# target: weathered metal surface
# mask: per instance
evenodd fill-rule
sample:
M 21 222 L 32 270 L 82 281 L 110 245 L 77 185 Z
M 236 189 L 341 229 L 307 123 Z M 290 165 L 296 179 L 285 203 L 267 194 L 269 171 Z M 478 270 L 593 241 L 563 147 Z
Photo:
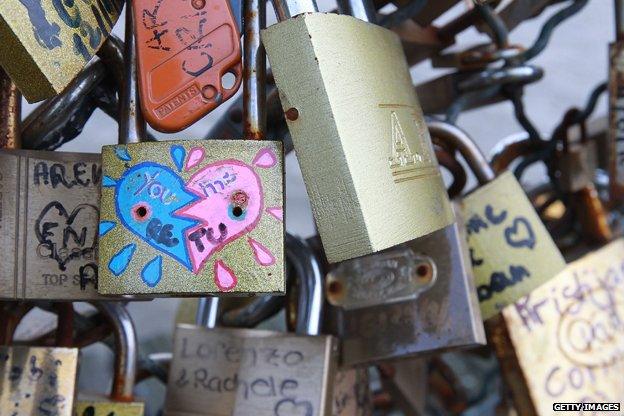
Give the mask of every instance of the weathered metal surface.
M 276 24 L 261 32 L 276 82 L 321 238 L 329 262 L 336 262 L 379 251 L 430 233 L 451 224 L 453 217 L 441 176 L 401 47 L 396 35 L 385 29 L 348 16 L 309 13 Z M 374 43 L 376 48 L 364 47 Z
M 101 267 L 99 291 L 103 294 L 178 294 L 230 292 L 235 293 L 278 293 L 284 291 L 283 158 L 281 143 L 272 141 L 211 140 L 207 141 L 175 141 L 103 147 L 103 171 L 99 258 Z
M 615 201 L 620 201 L 624 199 L 624 42 L 618 42 L 610 45 L 609 52 L 609 78 L 608 82 L 609 102 L 608 127 L 609 171 L 610 175 L 610 197 Z
M 372 392 L 370 390 L 370 382 L 367 368 L 357 368 L 337 371 L 333 386 L 332 416 L 372 416 L 373 410 Z

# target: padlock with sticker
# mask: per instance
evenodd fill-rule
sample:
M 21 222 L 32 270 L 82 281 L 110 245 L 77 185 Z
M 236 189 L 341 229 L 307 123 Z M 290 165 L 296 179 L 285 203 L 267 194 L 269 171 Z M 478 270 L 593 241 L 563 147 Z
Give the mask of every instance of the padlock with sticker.
M 464 195 L 460 202 L 463 219 L 465 223 L 471 263 L 474 274 L 483 319 L 489 319 L 507 305 L 514 302 L 554 276 L 565 267 L 565 261 L 514 175 L 509 171 L 496 176 L 487 161 L 474 142 L 463 130 L 449 123 L 438 121 L 429 121 L 428 126 L 433 137 L 443 144 L 460 153 L 467 163 L 478 181 L 480 186 Z
M 159 131 L 174 132 L 184 129 L 233 96 L 241 85 L 242 75 L 240 37 L 236 21 L 229 0 L 191 0 L 182 2 L 174 0 L 136 0 L 133 5 L 134 9 L 138 56 L 139 82 L 143 114 L 150 125 Z

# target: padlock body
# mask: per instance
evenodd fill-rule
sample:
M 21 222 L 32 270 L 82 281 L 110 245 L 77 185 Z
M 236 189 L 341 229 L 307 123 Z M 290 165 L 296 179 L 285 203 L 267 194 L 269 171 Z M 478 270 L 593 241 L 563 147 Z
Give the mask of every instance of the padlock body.
M 36 102 L 60 93 L 85 66 L 105 41 L 117 20 L 123 5 L 122 0 L 84 1 L 61 1 L 20 0 L 18 1 L 0 1 L 0 64 L 17 85 L 28 102 Z
M 332 336 L 301 336 L 262 330 L 247 330 L 220 328 L 211 330 L 188 325 L 178 325 L 174 339 L 173 360 L 170 369 L 164 416 L 205 416 L 230 415 L 236 416 L 259 415 L 331 415 L 332 386 L 337 352 L 336 341 Z
M 112 414 L 114 416 L 144 416 L 144 403 L 140 402 L 117 402 L 111 401 L 104 397 L 92 398 L 84 397 L 80 394 L 74 405 L 74 416 L 108 416 Z
M 430 233 L 453 223 L 452 212 L 400 43 L 396 35 L 385 29 L 351 17 L 331 14 L 309 13 L 275 24 L 261 33 L 271 65 L 319 231 L 328 260 L 332 263 L 379 251 Z
M 103 299 L 97 292 L 98 280 L 97 254 L 99 209 L 99 185 L 101 177 L 101 160 L 99 155 L 79 153 L 33 151 L 7 151 L 0 152 L 0 183 L 2 187 L 2 199 L 0 244 L 4 250 L 6 260 L 0 263 L 0 298 L 9 299 L 86 300 Z
M 506 171 L 488 184 L 480 187 L 465 197 L 461 202 L 463 219 L 466 225 L 468 245 L 483 319 L 487 319 L 498 313 L 506 306 L 520 299 L 553 277 L 565 267 L 565 260 L 512 172 Z
M 252 293 L 280 293 L 284 291 L 283 158 L 281 143 L 272 141 L 217 140 L 177 141 L 145 143 L 103 147 L 103 174 L 101 208 L 99 262 L 101 266 L 99 291 L 103 294 L 144 294 L 157 295 L 221 293 L 247 294 Z
M 363 280 L 357 265 L 361 258 L 342 263 L 338 268 L 329 274 L 327 287 L 328 297 L 335 307 L 330 310 L 334 327 L 330 331 L 341 338 L 341 365 L 345 367 L 383 360 L 415 356 L 438 350 L 484 344 L 485 338 L 464 237 L 457 225 L 453 225 L 390 250 L 400 250 L 408 246 L 413 256 L 418 256 L 412 267 L 402 267 L 403 262 L 381 260 L 376 267 L 369 265 L 367 278 Z M 334 273 L 350 274 L 351 285 L 339 285 L 343 300 L 353 293 L 359 296 L 367 286 L 369 295 L 366 306 L 351 308 L 341 306 L 332 300 L 332 291 L 337 288 L 332 283 Z M 423 287 L 417 291 L 412 299 L 405 300 L 404 278 L 400 274 L 417 274 L 414 278 L 423 280 Z M 395 293 L 401 296 L 395 300 Z M 372 256 L 388 253 L 384 252 Z
M 143 114 L 151 126 L 162 132 L 177 132 L 189 126 L 235 94 L 240 86 L 242 79 L 240 37 L 235 19 L 228 0 L 177 1 L 173 0 L 138 0 L 134 3 L 139 85 Z M 233 85 L 225 85 L 221 78 L 228 73 L 234 76 Z
M 53 348 L 18 346 L 13 347 L 0 346 L 0 382 L 2 386 L 2 393 L 0 397 L 0 415 L 41 415 L 72 416 L 72 408 L 74 401 L 78 363 L 79 350 L 75 348 Z
M 624 261 L 624 240 L 620 239 L 568 265 L 563 271 L 519 301 L 505 308 L 496 328 L 488 333 L 493 334 L 492 343 L 500 360 L 504 376 L 510 386 L 514 402 L 521 414 L 553 415 L 553 403 L 597 403 L 614 402 L 624 406 L 624 362 L 622 358 L 624 339 L 619 319 L 624 313 L 624 277 L 622 265 Z M 598 414 L 608 414 L 597 410 Z

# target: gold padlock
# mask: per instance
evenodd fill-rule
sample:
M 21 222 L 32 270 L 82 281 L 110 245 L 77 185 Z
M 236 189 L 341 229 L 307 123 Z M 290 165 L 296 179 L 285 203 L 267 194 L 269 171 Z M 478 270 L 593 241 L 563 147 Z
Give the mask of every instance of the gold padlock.
M 0 64 L 18 86 L 22 93 L 29 102 L 36 102 L 60 93 L 91 59 L 109 35 L 121 12 L 121 0 L 83 1 L 60 1 L 21 0 L 0 2 Z
M 131 317 L 125 307 L 118 302 L 102 302 L 95 305 L 106 318 L 112 327 L 115 340 L 115 365 L 110 396 L 104 397 L 82 393 L 79 394 L 74 406 L 74 416 L 107 416 L 111 415 L 120 416 L 144 416 L 144 403 L 134 401 L 133 389 L 135 384 L 138 349 L 136 335 Z
M 313 1 L 275 0 L 274 5 L 280 22 L 262 31 L 262 37 L 280 95 L 281 101 L 328 261 L 332 263 L 376 252 L 440 230 L 453 222 L 452 212 L 399 39 L 395 34 L 386 29 L 350 16 L 318 13 Z
M 460 202 L 466 228 L 471 260 L 483 319 L 487 320 L 509 304 L 516 301 L 554 276 L 565 267 L 565 261 L 514 175 L 510 172 L 505 172 L 497 177 L 485 158 L 471 138 L 462 130 L 451 124 L 439 121 L 432 121 L 428 123 L 430 134 L 452 149 L 459 151 L 474 173 L 481 186 L 467 194 Z
M 583 403 L 590 404 L 619 403 L 619 407 L 624 406 L 624 380 L 621 376 L 624 367 L 622 359 L 624 341 L 621 317 L 624 312 L 624 240 L 618 239 L 610 244 L 571 263 L 559 274 L 515 303 L 506 307 L 489 329 L 489 337 L 499 359 L 505 380 L 510 388 L 517 412 L 521 415 L 552 415 L 557 403 Z M 605 408 L 594 408 L 598 414 L 606 414 Z
M 101 267 L 99 292 L 103 294 L 144 294 L 165 295 L 170 294 L 283 292 L 285 288 L 283 250 L 284 229 L 283 220 L 283 153 L 281 142 L 260 140 L 206 140 L 139 143 L 145 137 L 139 130 L 136 109 L 128 109 L 122 111 L 123 125 L 134 126 L 131 141 L 126 133 L 119 134 L 123 145 L 102 147 L 103 162 L 99 262 Z M 122 103 L 137 105 L 135 76 L 129 71 Z M 129 68 L 136 65 L 135 48 L 126 48 L 126 61 Z M 247 60 L 246 74 L 253 72 L 255 61 Z M 132 13 L 128 13 L 126 27 L 132 27 Z M 246 100 L 256 99 L 247 88 Z M 127 39 L 133 39 L 132 31 L 128 28 Z
M 75 393 L 79 350 L 75 348 L 70 348 L 73 314 L 73 309 L 70 304 L 59 307 L 59 318 L 56 334 L 58 347 L 0 346 L 0 384 L 2 388 L 0 394 L 0 415 L 42 415 L 71 416 Z M 4 340 L 10 345 L 13 339 Z M 12 338 L 12 333 L 7 335 Z

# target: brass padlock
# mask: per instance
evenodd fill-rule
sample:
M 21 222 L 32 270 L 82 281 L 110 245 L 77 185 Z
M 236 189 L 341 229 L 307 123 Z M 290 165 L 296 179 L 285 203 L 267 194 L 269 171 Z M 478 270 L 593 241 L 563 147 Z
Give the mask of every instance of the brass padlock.
M 76 347 L 70 349 L 73 313 L 73 309 L 70 303 L 69 307 L 60 307 L 59 318 L 56 334 L 58 347 L 0 346 L 0 382 L 2 389 L 0 396 L 0 415 L 42 415 L 71 416 L 75 393 L 79 351 Z
M 0 149 L 13 149 L 21 147 L 20 132 L 21 108 L 21 95 L 15 84 L 11 80 L 3 69 L 0 66 Z
M 0 64 L 17 85 L 28 102 L 36 102 L 60 93 L 87 64 L 107 38 L 119 16 L 122 7 L 121 0 L 53 1 L 31 0 L 1 1 L 0 6 L 0 36 L 3 40 L 0 44 Z
M 428 125 L 431 135 L 449 148 L 459 151 L 468 164 L 478 180 L 480 186 L 463 197 L 460 203 L 467 232 L 467 238 L 482 316 L 486 320 L 499 312 L 502 308 L 524 296 L 560 272 L 565 266 L 565 261 L 514 175 L 510 172 L 506 172 L 496 177 L 491 167 L 472 139 L 461 129 L 451 124 L 440 121 L 430 121 Z
M 103 294 L 145 294 L 158 295 L 232 292 L 232 293 L 284 292 L 283 229 L 283 153 L 281 143 L 276 141 L 242 140 L 203 140 L 136 143 L 103 147 L 103 178 L 102 187 L 99 260 L 101 265 L 99 292 Z M 126 61 L 132 64 L 134 50 L 127 50 Z M 255 60 L 244 63 L 251 73 L 255 67 Z M 133 90 L 134 78 L 130 73 L 128 90 Z M 132 141 L 144 138 L 137 129 Z M 122 117 L 133 117 L 133 111 L 123 111 Z M 256 98 L 247 93 L 246 100 Z
M 375 254 L 343 262 L 335 266 L 328 274 L 325 289 L 327 300 L 332 306 L 331 332 L 341 339 L 341 366 L 346 367 L 382 360 L 413 356 L 437 350 L 478 345 L 485 343 L 482 320 L 478 305 L 469 258 L 462 227 L 456 223 L 432 234 Z
M 279 22 L 263 31 L 262 38 L 271 66 L 321 238 L 329 262 L 333 263 L 383 250 L 442 229 L 453 222 L 452 212 L 399 39 L 392 31 L 350 16 L 318 13 L 314 1 L 274 0 Z
M 113 334 L 115 338 L 115 352 L 114 371 L 110 396 L 104 397 L 97 395 L 91 395 L 80 392 L 74 406 L 74 416 L 107 416 L 111 415 L 120 416 L 144 416 L 144 403 L 135 401 L 133 393 L 135 382 L 138 352 L 137 340 L 132 319 L 124 306 L 117 302 L 102 302 L 95 305 L 105 317 L 113 329 Z
M 517 412 L 521 415 L 553 415 L 554 403 L 618 403 L 624 407 L 624 380 L 621 376 L 623 368 L 622 353 L 624 349 L 624 337 L 620 318 L 624 312 L 624 277 L 622 265 L 624 261 L 624 240 L 619 239 L 570 264 L 559 274 L 514 304 L 507 306 L 489 331 L 490 342 L 497 353 L 505 379 L 510 389 Z M 607 414 L 598 410 L 596 414 Z
M 330 415 L 332 408 L 332 391 L 327 387 L 332 385 L 337 352 L 336 340 L 330 336 L 319 335 L 322 308 L 321 279 L 317 260 L 308 246 L 299 240 L 300 261 L 310 263 L 310 270 L 316 270 L 306 283 L 308 290 L 302 295 L 298 326 L 301 330 L 297 335 L 257 329 L 205 328 L 188 325 L 179 325 L 175 333 L 172 365 L 170 371 L 164 415 L 168 416 L 213 415 L 291 415 L 301 413 L 307 415 Z
M 184 2 L 168 0 L 138 0 L 133 3 L 138 51 L 138 61 L 142 110 L 145 117 L 151 126 L 162 132 L 177 132 L 187 127 L 233 96 L 241 85 L 242 75 L 240 37 L 234 15 L 228 0 L 196 0 Z M 229 83 L 228 76 L 233 78 Z

